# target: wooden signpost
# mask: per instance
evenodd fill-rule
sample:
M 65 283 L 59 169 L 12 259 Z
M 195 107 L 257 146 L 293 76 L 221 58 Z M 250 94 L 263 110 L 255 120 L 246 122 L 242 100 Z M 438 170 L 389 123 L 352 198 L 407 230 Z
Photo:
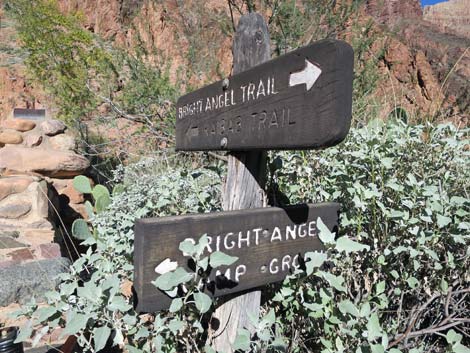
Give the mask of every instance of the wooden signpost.
M 162 272 L 177 266 L 190 267 L 188 260 L 178 249 L 183 240 L 207 234 L 210 240 L 205 252 L 219 251 L 240 258 L 235 264 L 211 275 L 206 291 L 214 297 L 229 295 L 230 299 L 218 307 L 213 314 L 211 322 L 218 321 L 219 327 L 208 339 L 216 351 L 233 352 L 232 346 L 239 328 L 243 327 L 253 331 L 247 315 L 258 316 L 261 296 L 260 291 L 253 289 L 280 280 L 301 263 L 305 252 L 321 249 L 316 222 L 319 216 L 330 230 L 337 230 L 339 204 L 298 205 L 284 209 L 275 207 L 267 208 L 265 185 L 266 149 L 306 149 L 323 148 L 337 144 L 345 138 L 350 126 L 352 107 L 353 51 L 347 43 L 336 40 L 323 40 L 270 61 L 270 43 L 267 25 L 260 14 L 250 13 L 240 17 L 233 45 L 233 76 L 183 96 L 177 102 L 176 133 L 176 149 L 188 151 L 211 150 L 228 150 L 228 171 L 222 197 L 224 212 L 139 220 L 135 226 L 134 285 L 138 312 L 156 311 L 170 307 L 171 298 L 151 284 Z M 235 293 L 252 289 L 249 293 L 232 297 Z
M 329 39 L 312 44 L 195 91 L 180 98 L 177 104 L 176 133 L 176 149 L 181 150 L 225 150 L 310 149 L 330 146 L 338 143 L 344 139 L 350 127 L 352 100 L 353 62 L 353 49 L 343 41 Z
M 335 230 L 337 225 L 339 205 L 334 203 L 326 203 L 315 205 L 296 205 L 284 209 L 276 207 L 214 213 L 189 215 L 138 220 L 135 227 L 135 271 L 134 286 L 137 296 L 137 310 L 141 312 L 153 312 L 169 308 L 172 298 L 158 289 L 151 283 L 159 275 L 176 266 L 183 267 L 191 273 L 191 259 L 183 255 L 178 245 L 186 239 L 198 240 L 201 235 L 207 234 L 209 242 L 204 255 L 217 251 L 240 258 L 232 266 L 219 269 L 211 274 L 211 282 L 206 285 L 206 293 L 215 297 L 243 291 L 265 285 L 273 282 L 280 281 L 296 267 L 301 265 L 305 251 L 323 250 L 323 246 L 319 239 L 316 221 L 320 217 L 330 230 Z

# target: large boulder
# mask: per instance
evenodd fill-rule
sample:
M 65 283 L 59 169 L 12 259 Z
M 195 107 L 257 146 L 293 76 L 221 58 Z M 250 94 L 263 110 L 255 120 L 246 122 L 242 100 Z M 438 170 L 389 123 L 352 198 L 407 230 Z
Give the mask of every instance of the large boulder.
M 0 205 L 0 218 L 13 219 L 21 218 L 23 216 L 29 213 L 32 207 L 30 203 L 26 202 L 20 202 L 16 203 L 12 203 L 4 205 Z
M 17 146 L 8 146 L 0 149 L 0 170 L 4 169 L 4 172 L 12 172 L 37 173 L 45 176 L 56 177 L 66 177 L 75 176 L 83 173 L 89 166 L 89 162 L 87 158 L 70 151 L 61 151 L 50 149 L 33 149 Z
M 31 177 L 27 176 L 12 176 L 10 177 L 2 177 L 0 180 L 0 201 L 11 194 L 20 193 L 26 190 L 26 188 L 35 180 Z
M 11 129 L 23 132 L 32 130 L 36 125 L 37 124 L 33 121 L 25 119 L 13 118 L 8 119 L 4 120 L 0 123 L 0 127 L 6 128 L 7 129 Z
M 21 304 L 25 303 L 34 296 L 36 300 L 40 301 L 44 299 L 44 293 L 48 291 L 54 290 L 59 283 L 59 280 L 55 278 L 61 273 L 67 272 L 71 262 L 66 258 L 58 258 L 33 261 L 19 265 L 15 264 L 4 268 L 0 268 L 0 305 L 5 306 L 14 302 L 17 302 Z
M 66 151 L 75 149 L 76 145 L 75 139 L 73 137 L 66 134 L 60 134 L 49 138 L 49 144 L 53 149 Z
M 42 142 L 43 138 L 42 134 L 41 134 L 34 131 L 25 136 L 24 139 L 24 145 L 28 147 L 35 147 L 39 146 Z
M 62 122 L 58 120 L 50 119 L 51 120 L 46 120 L 42 122 L 40 126 L 42 130 L 45 135 L 52 136 L 56 135 L 65 131 L 66 127 L 66 125 Z
M 11 129 L 3 129 L 5 130 L 0 130 L 0 143 L 3 144 L 19 144 L 23 142 L 23 138 L 21 133 L 15 130 Z

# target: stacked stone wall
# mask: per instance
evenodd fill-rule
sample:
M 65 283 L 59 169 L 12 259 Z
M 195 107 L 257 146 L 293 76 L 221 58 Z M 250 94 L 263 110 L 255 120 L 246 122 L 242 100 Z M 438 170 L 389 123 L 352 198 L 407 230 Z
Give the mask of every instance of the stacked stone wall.
M 53 289 L 57 283 L 55 279 L 56 275 L 67 270 L 70 261 L 77 253 L 69 234 L 70 224 L 83 214 L 84 195 L 77 192 L 72 185 L 73 177 L 84 173 L 89 166 L 89 160 L 75 152 L 76 146 L 75 139 L 71 136 L 62 122 L 54 119 L 30 120 L 11 117 L 0 122 L 0 307 L 28 301 L 33 296 L 40 301 L 45 291 Z M 0 310 L 0 323 L 2 319 Z

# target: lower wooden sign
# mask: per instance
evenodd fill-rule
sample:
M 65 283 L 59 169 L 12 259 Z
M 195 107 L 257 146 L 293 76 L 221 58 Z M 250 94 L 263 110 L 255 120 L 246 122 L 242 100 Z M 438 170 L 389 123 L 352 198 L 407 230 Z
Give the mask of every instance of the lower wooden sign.
M 202 214 L 195 214 L 138 220 L 135 226 L 134 275 L 134 287 L 136 294 L 136 310 L 140 312 L 153 312 L 168 308 L 172 299 L 165 293 L 155 287 L 152 283 L 158 276 L 156 269 L 160 264 L 171 261 L 176 263 L 191 272 L 191 260 L 183 255 L 179 249 L 179 244 L 186 239 L 191 238 L 197 241 L 202 235 L 207 234 L 209 242 L 206 248 L 207 255 L 216 250 L 239 258 L 233 265 L 217 269 L 216 275 L 210 277 L 215 281 L 208 287 L 208 293 L 214 297 L 242 291 L 283 280 L 299 263 L 299 259 L 307 251 L 321 250 L 323 246 L 318 237 L 317 219 L 320 218 L 330 230 L 337 230 L 339 204 L 333 203 L 322 204 L 305 204 L 280 208 L 276 207 Z

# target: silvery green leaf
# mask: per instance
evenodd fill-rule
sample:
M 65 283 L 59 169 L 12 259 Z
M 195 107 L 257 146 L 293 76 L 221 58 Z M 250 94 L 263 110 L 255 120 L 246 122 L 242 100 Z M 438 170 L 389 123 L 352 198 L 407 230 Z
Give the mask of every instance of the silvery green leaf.
M 393 167 L 393 163 L 394 159 L 390 157 L 385 157 L 380 159 L 381 164 L 387 169 L 391 169 Z
M 463 336 L 455 331 L 454 329 L 450 329 L 447 333 L 445 337 L 446 337 L 447 343 L 452 344 L 459 342 L 462 340 Z
M 185 283 L 189 281 L 193 278 L 193 274 L 189 273 L 184 269 L 179 267 L 174 271 L 168 272 L 161 275 L 154 281 L 152 283 L 158 288 L 162 290 L 168 291 L 172 289 L 180 284 Z
M 205 271 L 206 271 L 208 267 L 209 261 L 209 256 L 207 256 L 203 258 L 198 261 L 198 266 L 200 266 L 204 272 Z
M 337 238 L 335 249 L 340 252 L 344 251 L 347 255 L 352 252 L 358 252 L 363 250 L 367 250 L 367 251 L 371 248 L 367 245 L 364 245 L 360 243 L 354 241 L 345 236 L 343 236 L 338 239 Z
M 385 281 L 380 281 L 382 282 L 377 283 L 376 288 L 376 295 L 378 295 L 384 292 L 385 291 L 386 283 Z
M 325 244 L 334 244 L 335 242 L 335 234 L 331 232 L 328 228 L 323 222 L 320 217 L 318 217 L 316 223 L 317 227 L 319 231 L 319 239 Z
M 33 331 L 32 322 L 31 320 L 28 320 L 24 326 L 22 327 L 21 328 L 18 335 L 15 340 L 14 343 L 19 343 L 24 341 L 30 338 L 32 334 Z
M 196 252 L 196 247 L 193 240 L 191 239 L 185 239 L 184 241 L 179 244 L 179 250 L 182 251 L 184 256 L 193 256 Z
M 96 198 L 95 203 L 95 208 L 97 212 L 101 212 L 105 210 L 111 203 L 111 200 L 109 194 L 108 195 L 104 194 L 101 194 Z
M 204 234 L 199 240 L 196 246 L 196 253 L 198 256 L 202 255 L 204 251 L 209 243 L 209 242 L 207 234 Z
M 250 332 L 245 329 L 242 328 L 238 330 L 238 333 L 232 347 L 235 352 L 235 350 L 248 351 L 250 348 Z
M 452 219 L 449 217 L 438 214 L 437 215 L 437 224 L 439 228 L 442 228 L 446 226 L 452 222 Z
M 349 300 L 344 300 L 338 303 L 338 308 L 342 314 L 350 314 L 356 317 L 359 317 L 360 315 L 359 311 L 355 305 Z
M 458 229 L 467 230 L 469 230 L 470 228 L 470 223 L 466 222 L 460 222 L 458 225 Z
M 150 332 L 148 328 L 144 327 L 140 327 L 138 331 L 135 335 L 134 338 L 136 339 L 147 338 L 149 336 Z
M 368 339 L 371 343 L 374 339 L 382 336 L 382 329 L 379 322 L 379 317 L 378 319 L 377 313 L 373 313 L 369 318 L 367 325 L 368 335 Z
M 89 320 L 89 316 L 83 314 L 71 312 L 66 324 L 65 328 L 62 333 L 60 337 L 64 337 L 68 335 L 73 335 L 75 334 L 81 330 L 85 329 L 88 321 Z
M 173 334 L 177 334 L 177 332 L 181 330 L 184 326 L 184 322 L 178 319 L 173 319 L 168 323 L 168 327 Z
M 109 337 L 110 337 L 111 332 L 110 328 L 106 326 L 102 326 L 102 327 L 95 328 L 93 331 L 94 347 L 95 351 L 97 352 L 104 348 L 105 347 Z
M 80 240 L 85 240 L 90 237 L 92 237 L 92 233 L 90 232 L 88 224 L 85 220 L 81 219 L 77 219 L 73 222 L 71 232 L 72 230 L 72 235 L 76 238 Z
M 198 292 L 193 294 L 193 295 L 195 302 L 196 307 L 200 313 L 206 313 L 210 308 L 212 304 L 212 300 L 207 294 L 200 292 Z
M 270 326 L 274 324 L 276 320 L 275 312 L 274 309 L 270 309 L 268 313 L 261 319 L 260 324 L 260 325 L 264 327 L 266 326 Z
M 316 252 L 309 252 L 305 253 L 305 259 L 309 261 L 305 261 L 306 271 L 307 275 L 311 275 L 313 272 L 314 268 L 320 268 L 327 259 L 327 255 L 324 253 L 314 251 Z
M 343 286 L 344 278 L 341 276 L 336 276 L 327 272 L 320 271 L 320 275 L 334 288 L 339 291 L 344 292 L 346 292 L 346 288 Z
M 101 196 L 105 195 L 104 196 L 109 198 L 110 196 L 108 189 L 104 186 L 99 184 L 95 186 L 94 186 L 92 190 L 92 194 L 95 201 Z
M 57 309 L 56 308 L 51 306 L 46 306 L 48 307 L 41 307 L 36 310 L 35 315 L 36 316 L 37 316 L 38 321 L 41 322 L 45 321 L 57 313 Z
M 457 343 L 452 346 L 452 353 L 470 353 L 470 348 L 467 347 L 460 343 Z
M 371 353 L 384 353 L 385 351 L 384 346 L 383 348 L 382 344 L 374 344 L 370 346 L 371 348 Z
M 173 313 L 178 311 L 182 308 L 183 304 L 183 300 L 180 298 L 177 298 L 173 299 L 170 306 L 169 311 Z
M 419 283 L 419 281 L 414 277 L 410 277 L 406 280 L 410 288 L 413 289 L 417 287 Z
M 370 314 L 371 310 L 370 304 L 367 302 L 361 306 L 360 312 L 360 316 L 362 317 L 366 317 Z
M 132 308 L 132 304 L 131 306 L 124 297 L 119 295 L 120 296 L 113 296 L 108 305 L 108 309 L 112 311 L 126 312 Z
M 257 332 L 257 339 L 258 337 L 261 341 L 266 342 L 270 341 L 272 337 L 271 331 L 267 329 L 258 329 Z
M 321 304 L 313 303 L 309 303 L 305 302 L 304 304 L 303 302 L 303 306 L 309 310 L 315 312 L 315 311 L 319 311 L 323 310 L 323 306 Z
M 74 188 L 79 192 L 84 194 L 88 194 L 92 192 L 90 181 L 86 176 L 81 175 L 74 177 L 74 178 L 72 183 Z
M 217 251 L 210 255 L 210 257 L 209 261 L 212 268 L 217 268 L 221 266 L 229 266 L 236 262 L 238 259 L 238 257 L 226 255 L 223 252 Z
M 197 329 L 199 333 L 204 333 L 204 329 L 200 321 L 197 321 L 193 322 L 192 326 Z

